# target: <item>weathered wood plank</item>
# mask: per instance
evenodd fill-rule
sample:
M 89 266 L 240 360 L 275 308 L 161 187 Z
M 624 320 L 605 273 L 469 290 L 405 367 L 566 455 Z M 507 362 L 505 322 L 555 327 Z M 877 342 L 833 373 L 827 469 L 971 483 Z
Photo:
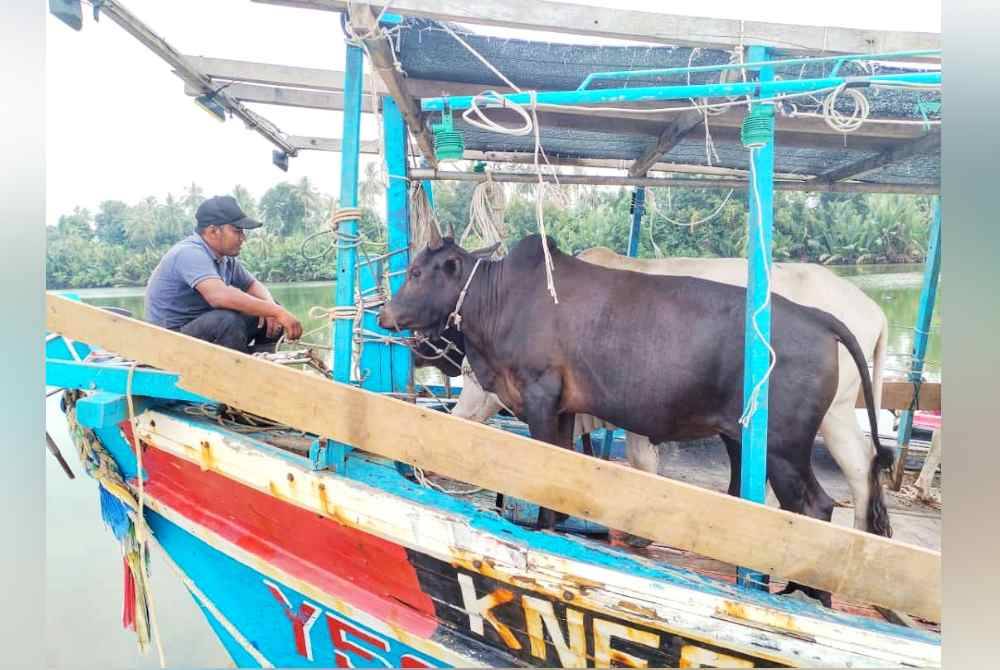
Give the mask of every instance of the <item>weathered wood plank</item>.
M 184 55 L 185 59 L 206 76 L 217 79 L 247 83 L 341 92 L 344 92 L 345 73 L 340 70 L 334 70 L 267 63 L 207 57 L 202 56 Z M 372 77 L 365 76 L 363 90 L 367 93 L 372 92 Z
M 883 385 L 882 402 L 882 409 L 897 410 L 908 410 L 913 399 L 915 388 L 913 383 L 904 381 L 885 381 Z M 920 385 L 918 403 L 915 409 L 930 411 L 940 411 L 942 407 L 941 384 L 934 382 L 925 382 Z M 856 408 L 866 407 L 862 394 L 859 393 Z
M 558 181 L 562 184 L 667 187 L 746 189 L 748 182 L 744 179 L 721 178 L 717 179 L 698 179 L 559 174 Z M 789 190 L 800 191 L 849 193 L 853 192 L 931 194 L 940 192 L 940 184 L 890 184 L 855 182 L 839 182 L 828 184 L 818 184 L 813 181 L 775 181 L 774 190 Z M 424 168 L 415 168 L 409 171 L 411 179 L 465 181 L 486 181 L 486 174 Z M 532 173 L 493 172 L 491 177 L 494 181 L 517 183 L 536 183 L 539 175 Z M 544 173 L 543 180 L 551 182 L 556 181 L 550 173 Z
M 903 160 L 926 153 L 936 153 L 940 152 L 941 135 L 940 131 L 933 131 L 920 138 L 904 143 L 890 146 L 874 156 L 861 159 L 838 167 L 818 175 L 815 180 L 822 183 L 831 183 L 856 177 Z
M 213 80 L 213 85 L 234 99 L 244 102 L 324 110 L 344 110 L 344 93 L 314 90 L 308 90 L 256 84 L 221 82 Z M 203 94 L 201 87 L 186 83 L 184 90 L 187 96 L 198 96 Z M 362 113 L 373 113 L 372 98 L 366 95 L 362 97 Z
M 433 167 L 438 166 L 432 137 L 416 102 L 407 92 L 402 74 L 396 67 L 395 59 L 392 47 L 377 23 L 377 16 L 370 6 L 355 4 L 349 6 L 345 3 L 344 9 L 348 11 L 351 25 L 362 35 L 375 35 L 372 37 L 362 39 L 366 52 L 388 93 L 396 102 L 400 109 L 410 133 L 412 133 L 425 160 Z
M 940 619 L 940 553 L 768 507 L 594 458 L 294 370 L 48 293 L 46 297 L 47 329 L 179 374 L 183 388 L 268 418 L 375 453 L 658 541 L 668 545 L 863 600 L 935 620 Z
M 289 142 L 301 150 L 312 150 L 334 152 L 342 152 L 342 140 L 338 138 L 331 138 L 290 135 L 288 138 Z M 360 142 L 360 153 L 367 154 L 374 154 L 378 153 L 378 142 L 373 140 L 369 140 Z
M 630 166 L 628 174 L 633 177 L 640 177 L 645 176 L 651 167 L 664 155 L 674 147 L 696 127 L 704 123 L 704 115 L 699 110 L 690 110 L 678 114 L 675 120 L 662 131 L 655 145 L 650 148 Z
M 544 0 L 506 0 L 502 2 L 470 3 L 465 0 L 394 0 L 390 6 L 393 12 L 404 15 L 447 21 L 603 37 L 682 46 L 729 48 L 746 43 L 770 47 L 789 53 L 821 52 L 826 53 L 873 53 L 909 50 L 941 49 L 941 39 L 938 33 L 873 30 L 836 27 L 808 26 L 687 16 L 617 8 L 613 6 L 582 5 Z M 340 12 L 345 11 L 349 3 L 345 0 L 252 0 L 259 3 Z

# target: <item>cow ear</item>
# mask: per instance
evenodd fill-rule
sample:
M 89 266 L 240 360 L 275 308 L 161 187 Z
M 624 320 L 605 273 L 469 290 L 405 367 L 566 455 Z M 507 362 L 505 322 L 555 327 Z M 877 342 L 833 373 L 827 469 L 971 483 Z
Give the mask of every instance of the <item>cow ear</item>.
M 458 277 L 461 271 L 461 259 L 456 257 L 455 258 L 451 258 L 445 261 L 443 265 L 443 269 L 446 275 L 450 277 Z

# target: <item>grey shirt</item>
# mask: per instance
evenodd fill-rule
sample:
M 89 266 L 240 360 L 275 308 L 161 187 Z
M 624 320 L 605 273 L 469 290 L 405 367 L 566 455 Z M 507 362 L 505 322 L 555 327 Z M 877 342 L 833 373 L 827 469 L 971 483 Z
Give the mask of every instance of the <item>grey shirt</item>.
M 255 277 L 234 257 L 221 256 L 216 253 L 195 233 L 173 245 L 163 257 L 151 275 L 147 285 L 145 297 L 145 319 L 156 325 L 174 330 L 179 329 L 197 317 L 213 309 L 195 288 L 203 280 L 214 277 L 219 278 L 227 285 L 245 291 L 255 282 Z

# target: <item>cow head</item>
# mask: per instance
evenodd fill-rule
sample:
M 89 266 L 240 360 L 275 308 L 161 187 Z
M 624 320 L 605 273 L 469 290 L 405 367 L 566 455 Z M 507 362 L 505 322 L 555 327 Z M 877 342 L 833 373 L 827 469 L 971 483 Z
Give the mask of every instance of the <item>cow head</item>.
M 441 237 L 433 228 L 431 237 L 426 247 L 410 263 L 405 281 L 390 302 L 379 311 L 378 322 L 382 328 L 401 330 L 406 329 L 417 331 L 434 340 L 438 338 L 448 325 L 448 318 L 455 308 L 462 290 L 478 258 L 489 258 L 498 245 L 471 252 L 465 250 L 455 243 L 452 237 Z

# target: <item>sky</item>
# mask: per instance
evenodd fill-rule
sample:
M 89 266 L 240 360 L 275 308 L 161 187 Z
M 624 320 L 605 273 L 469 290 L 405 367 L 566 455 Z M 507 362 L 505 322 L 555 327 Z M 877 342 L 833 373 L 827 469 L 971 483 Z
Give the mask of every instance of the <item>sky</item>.
M 229 192 L 238 183 L 259 198 L 274 183 L 308 176 L 323 193 L 338 194 L 340 153 L 304 151 L 291 160 L 287 174 L 271 164 L 272 145 L 236 118 L 220 123 L 193 103 L 168 65 L 107 18 L 94 22 L 88 5 L 84 5 L 84 28 L 77 33 L 50 15 L 47 34 L 46 119 L 47 225 L 79 206 L 95 211 L 102 200 L 117 199 L 132 204 L 149 195 L 179 194 L 194 181 L 209 195 Z M 338 14 L 254 3 L 247 0 L 122 0 L 122 4 L 183 54 L 344 70 L 345 47 Z M 909 31 L 940 32 L 940 0 L 841 0 L 836 3 L 776 0 L 754 3 L 735 0 L 700 0 L 696 3 L 667 0 L 615 0 L 618 7 L 665 13 L 798 24 Z M 342 115 L 338 112 L 248 104 L 288 134 L 341 137 Z M 477 32 L 556 41 L 601 42 L 592 38 L 476 27 Z M 375 139 L 378 133 L 372 116 L 363 115 L 362 140 Z M 575 0 L 575 4 L 607 5 L 606 0 Z

